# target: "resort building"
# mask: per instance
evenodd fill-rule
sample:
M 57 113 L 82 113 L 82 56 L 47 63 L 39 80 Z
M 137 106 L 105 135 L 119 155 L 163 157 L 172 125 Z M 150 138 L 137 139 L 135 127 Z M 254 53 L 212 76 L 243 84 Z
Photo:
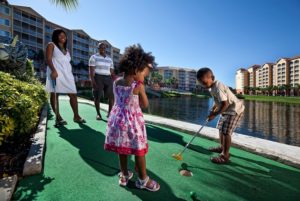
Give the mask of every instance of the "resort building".
M 273 67 L 273 85 L 275 86 L 279 86 L 288 85 L 289 83 L 289 59 L 287 58 L 280 58 Z
M 300 64 L 300 56 L 298 56 L 291 58 L 290 61 L 289 75 L 290 79 L 290 83 L 292 87 L 295 87 L 297 84 L 300 85 L 300 77 L 299 72 L 300 66 L 299 68 Z
M 265 88 L 273 85 L 273 63 L 267 63 L 257 69 L 258 81 L 257 87 Z
M 299 94 L 300 78 L 300 72 L 299 74 L 300 66 L 300 56 L 296 56 L 291 58 L 281 58 L 276 61 L 276 63 L 266 63 L 262 66 L 254 65 L 248 68 L 248 79 L 247 74 L 243 69 L 238 69 L 236 72 L 236 87 L 237 93 L 244 93 L 243 88 L 246 87 L 251 87 L 249 88 L 257 87 L 263 89 L 274 86 L 278 87 L 276 93 L 279 91 L 286 93 L 293 92 L 290 94 Z
M 35 72 L 36 70 L 38 76 L 43 78 L 45 75 L 45 66 L 43 61 L 37 61 L 36 55 L 45 55 L 45 49 L 47 45 L 52 39 L 53 30 L 58 28 L 62 29 L 67 33 L 68 41 L 68 45 L 67 47 L 71 55 L 73 67 L 77 67 L 72 69 L 76 80 L 84 80 L 88 79 L 88 61 L 90 56 L 98 51 L 97 44 L 104 41 L 108 44 L 107 53 L 112 59 L 116 67 L 118 67 L 120 57 L 121 57 L 120 51 L 121 50 L 111 45 L 107 40 L 96 40 L 89 36 L 84 30 L 78 29 L 69 29 L 49 21 L 30 7 L 0 3 L 0 36 L 4 36 L 13 37 L 17 35 L 20 41 L 27 45 L 29 57 L 34 60 Z
M 196 87 L 196 70 L 188 68 L 174 67 L 169 66 L 166 66 L 162 67 L 157 67 L 157 72 L 162 76 L 164 81 L 171 79 L 174 77 L 175 78 L 177 83 L 175 84 L 179 87 L 176 87 L 180 90 L 191 91 L 195 89 Z
M 249 87 L 256 87 L 257 83 L 256 85 L 256 73 L 257 69 L 261 66 L 259 65 L 252 65 L 254 66 L 250 66 L 248 69 L 249 77 Z
M 241 68 L 237 70 L 236 73 L 235 77 L 236 81 L 236 93 L 240 94 L 244 94 L 245 92 L 245 87 L 249 86 L 249 74 L 248 70 L 244 69 L 245 68 Z

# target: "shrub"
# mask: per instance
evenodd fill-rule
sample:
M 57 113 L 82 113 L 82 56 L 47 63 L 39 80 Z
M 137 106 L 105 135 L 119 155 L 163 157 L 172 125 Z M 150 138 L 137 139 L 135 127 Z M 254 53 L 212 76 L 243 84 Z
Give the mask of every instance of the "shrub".
M 13 140 L 19 137 L 26 135 L 30 135 L 33 130 L 36 126 L 38 122 L 39 118 L 39 113 L 42 107 L 47 100 L 47 95 L 45 91 L 43 86 L 35 78 L 27 76 L 26 80 L 27 82 L 22 81 L 9 74 L 0 71 L 0 145 L 7 140 Z

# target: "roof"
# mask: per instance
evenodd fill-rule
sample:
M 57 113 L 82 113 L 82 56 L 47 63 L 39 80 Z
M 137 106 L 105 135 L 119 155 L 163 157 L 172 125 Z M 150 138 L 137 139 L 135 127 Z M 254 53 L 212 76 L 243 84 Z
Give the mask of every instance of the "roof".
M 256 64 L 254 65 L 253 65 L 249 67 L 248 68 L 248 69 L 253 68 L 258 68 L 262 66 L 257 64 Z
M 155 69 L 161 69 L 166 70 L 170 69 L 171 70 L 180 70 L 193 71 L 197 71 L 194 69 L 190 68 L 180 67 L 166 66 L 160 66 Z
M 47 23 L 61 28 L 69 31 L 71 30 L 67 28 L 52 22 L 45 19 L 45 24 L 47 24 Z
M 300 58 L 300 55 L 296 56 L 293 57 L 289 59 L 291 60 L 298 59 Z
M 12 5 L 13 7 L 19 9 L 23 11 L 31 14 L 35 16 L 37 16 L 41 18 L 45 19 L 45 18 L 33 9 L 31 7 L 23 6 L 16 5 Z
M 99 43 L 104 43 L 110 46 L 114 46 L 106 40 L 99 40 Z
M 240 68 L 235 71 L 237 71 L 241 70 L 242 71 L 248 71 L 244 68 Z
M 266 63 L 261 66 L 267 65 L 271 65 L 272 66 L 276 64 L 274 63 Z
M 72 31 L 74 31 L 87 36 L 90 38 L 89 34 L 87 34 L 84 30 L 80 29 L 72 29 Z
M 281 59 L 282 61 L 282 59 L 287 61 L 291 59 L 289 58 L 284 57 L 279 59 L 275 62 L 278 63 Z

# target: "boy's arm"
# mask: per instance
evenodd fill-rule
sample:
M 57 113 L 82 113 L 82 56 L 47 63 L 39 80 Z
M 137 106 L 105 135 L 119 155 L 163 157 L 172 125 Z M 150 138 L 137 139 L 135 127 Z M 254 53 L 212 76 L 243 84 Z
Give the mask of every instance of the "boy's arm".
M 218 107 L 216 103 L 215 102 L 212 108 L 211 107 L 210 113 L 216 112 L 215 111 L 217 108 Z
M 210 121 L 214 119 L 214 118 L 220 114 L 222 114 L 227 109 L 229 105 L 229 101 L 227 99 L 226 101 L 222 101 L 221 104 L 221 105 L 217 111 L 214 111 L 217 109 L 216 107 L 215 110 L 212 110 L 209 116 L 208 115 L 208 120 Z

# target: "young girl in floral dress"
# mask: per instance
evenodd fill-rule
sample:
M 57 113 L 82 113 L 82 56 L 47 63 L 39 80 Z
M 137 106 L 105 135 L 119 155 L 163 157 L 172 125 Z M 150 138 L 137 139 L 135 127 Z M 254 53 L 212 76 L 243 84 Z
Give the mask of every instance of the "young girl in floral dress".
M 127 48 L 120 61 L 120 71 L 124 73 L 124 77 L 117 79 L 114 83 L 113 88 L 115 99 L 115 103 L 109 116 L 104 148 L 108 151 L 118 152 L 121 171 L 119 175 L 119 184 L 122 186 L 126 186 L 129 180 L 133 177 L 133 173 L 127 169 L 127 161 L 128 155 L 135 155 L 136 169 L 138 173 L 138 179 L 136 182 L 136 187 L 142 189 L 146 189 L 150 191 L 159 191 L 160 186 L 157 182 L 149 178 L 146 173 L 146 165 L 145 156 L 148 151 L 147 135 L 146 132 L 145 123 L 141 109 L 148 106 L 148 99 L 145 92 L 144 83 L 144 78 L 148 75 L 154 64 L 154 57 L 149 53 L 144 52 L 144 51 L 140 45 L 134 45 Z

